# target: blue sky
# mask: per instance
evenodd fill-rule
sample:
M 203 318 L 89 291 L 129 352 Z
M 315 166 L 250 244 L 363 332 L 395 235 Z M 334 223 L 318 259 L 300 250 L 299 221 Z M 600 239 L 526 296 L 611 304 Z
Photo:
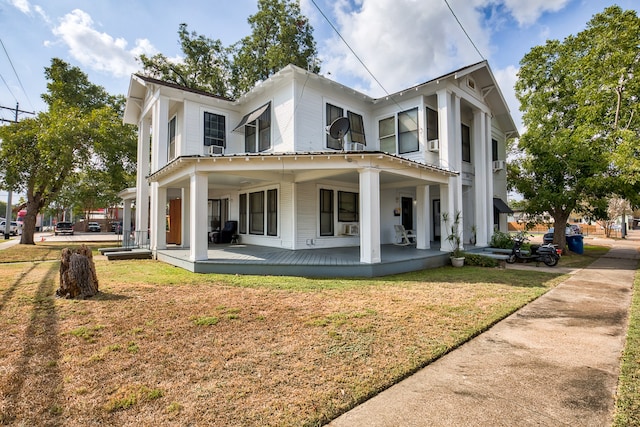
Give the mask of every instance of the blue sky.
M 476 49 L 459 26 L 444 0 L 301 0 L 301 10 L 311 20 L 322 63 L 321 74 L 373 96 L 382 96 L 385 90 L 392 93 L 487 58 L 519 128 L 520 115 L 513 91 L 519 60 L 534 46 L 544 44 L 547 39 L 561 39 L 582 30 L 593 15 L 616 3 L 624 9 L 640 9 L 638 0 L 605 1 L 601 0 L 447 0 L 480 53 Z M 55 56 L 83 69 L 92 82 L 103 86 L 112 94 L 126 94 L 130 75 L 140 69 L 135 57 L 141 53 L 160 53 L 177 59 L 180 54 L 177 32 L 180 23 L 187 23 L 190 30 L 230 45 L 251 32 L 246 19 L 257 11 L 257 0 L 188 0 L 179 4 L 174 0 L 134 1 L 112 0 L 0 0 L 0 57 L 0 106 L 14 107 L 18 101 L 22 110 L 42 111 L 45 107 L 39 95 L 47 91 L 43 70 Z M 320 8 L 384 87 L 380 88 L 324 19 L 316 6 Z M 0 109 L 0 118 L 13 119 L 13 112 Z

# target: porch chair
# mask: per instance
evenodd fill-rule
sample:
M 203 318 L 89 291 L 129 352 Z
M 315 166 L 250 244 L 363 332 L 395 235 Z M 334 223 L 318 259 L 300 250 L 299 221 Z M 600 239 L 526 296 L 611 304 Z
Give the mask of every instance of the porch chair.
M 234 235 L 236 234 L 238 221 L 227 221 L 222 229 L 218 234 L 214 236 L 214 243 L 231 243 Z
M 395 231 L 395 239 L 394 244 L 400 246 L 404 246 L 411 245 L 416 243 L 416 236 L 412 230 L 406 230 L 403 225 L 399 224 L 394 225 Z

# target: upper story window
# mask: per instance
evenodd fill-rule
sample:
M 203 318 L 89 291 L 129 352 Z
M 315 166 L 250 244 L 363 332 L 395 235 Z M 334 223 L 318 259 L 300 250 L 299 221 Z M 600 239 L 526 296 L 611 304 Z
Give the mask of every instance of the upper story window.
M 400 153 L 400 154 L 418 151 L 419 147 L 418 130 L 418 107 L 398 113 L 397 117 L 395 116 L 385 118 L 379 121 L 379 126 L 380 150 L 392 154 Z M 396 122 L 397 124 L 397 133 L 396 130 Z
M 262 152 L 271 148 L 270 127 L 271 127 L 270 117 L 267 119 L 257 119 L 254 121 L 245 125 L 245 151 L 248 153 Z
M 498 142 L 496 139 L 492 139 L 492 161 L 494 161 L 499 160 L 498 155 Z
M 418 108 L 416 108 L 398 113 L 398 152 L 400 154 L 418 151 L 419 147 L 418 130 Z
M 351 111 L 347 111 L 347 117 L 350 123 L 350 141 L 353 143 L 358 143 L 366 145 L 364 124 L 362 115 L 355 113 Z M 344 116 L 344 109 L 340 107 L 327 103 L 326 106 L 326 124 L 327 126 L 331 124 L 337 119 Z M 342 150 L 343 146 L 339 140 L 333 138 L 329 135 L 327 135 L 327 148 L 338 150 Z
M 359 143 L 363 145 L 366 145 L 365 133 L 363 119 L 361 115 L 349 111 L 347 116 L 350 122 L 350 138 L 352 143 Z
M 221 115 L 205 112 L 204 115 L 204 145 L 209 146 L 226 147 L 225 121 L 225 117 Z
M 471 162 L 471 145 L 470 130 L 469 126 L 462 124 L 461 127 L 462 152 L 462 161 L 467 162 Z
M 241 121 L 236 127 L 234 131 L 244 132 L 245 138 L 245 152 L 249 153 L 262 152 L 271 148 L 271 102 L 270 102 L 244 116 Z
M 168 159 L 169 161 L 173 160 L 176 156 L 176 134 L 177 116 L 175 116 L 168 122 Z
M 389 117 L 379 121 L 379 128 L 380 150 L 387 153 L 396 154 L 396 137 L 395 139 L 396 132 L 395 121 L 395 117 Z
M 435 140 L 439 138 L 438 120 L 438 112 L 432 109 L 427 107 L 426 112 L 427 121 L 426 119 L 427 133 L 427 141 Z

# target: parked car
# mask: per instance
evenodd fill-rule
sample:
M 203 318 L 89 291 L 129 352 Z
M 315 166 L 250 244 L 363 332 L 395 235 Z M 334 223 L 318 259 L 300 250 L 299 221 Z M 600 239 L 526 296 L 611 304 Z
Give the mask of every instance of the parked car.
M 565 236 L 569 236 L 579 234 L 583 234 L 579 226 L 575 224 L 567 224 L 565 231 Z M 554 227 L 548 229 L 547 233 L 544 234 L 543 239 L 543 243 L 553 243 Z
M 101 227 L 99 223 L 95 222 L 89 222 L 88 225 L 88 231 L 91 232 L 101 232 Z
M 15 221 L 11 221 L 9 234 L 13 235 L 17 235 L 21 233 L 21 226 Z M 6 227 L 6 220 L 4 220 L 0 222 L 0 234 L 4 234 Z
M 114 221 L 116 222 L 111 222 L 111 231 L 116 233 L 117 234 L 122 234 L 122 222 L 120 222 Z
M 57 236 L 60 234 L 67 234 L 74 235 L 74 228 L 73 223 L 69 222 L 58 222 L 55 227 L 54 231 L 54 235 Z

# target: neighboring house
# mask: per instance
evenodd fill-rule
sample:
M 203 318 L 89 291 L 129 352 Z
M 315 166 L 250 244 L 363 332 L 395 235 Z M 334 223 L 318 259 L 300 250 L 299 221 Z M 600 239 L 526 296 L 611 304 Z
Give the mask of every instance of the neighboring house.
M 402 224 L 417 235 L 416 248 L 451 251 L 441 213 L 461 211 L 463 218 L 464 242 L 469 242 L 474 228 L 476 246 L 486 246 L 495 229 L 507 231 L 505 140 L 518 132 L 486 60 L 383 98 L 375 99 L 314 73 L 289 65 L 235 101 L 138 75 L 131 76 L 124 121 L 139 126 L 137 186 L 122 193 L 125 200 L 124 223 L 131 223 L 131 200 L 150 202 L 136 204 L 134 224 L 149 224 L 150 249 L 157 254 L 173 244 L 187 250 L 190 263 L 207 259 L 211 233 L 221 229 L 228 220 L 238 221 L 237 233 L 242 244 L 291 249 L 360 247 L 360 263 L 373 264 L 381 262 L 381 246 L 395 242 L 394 224 Z M 340 117 L 348 117 L 351 129 L 342 142 L 328 136 L 327 126 Z M 136 239 L 147 238 L 141 232 Z

